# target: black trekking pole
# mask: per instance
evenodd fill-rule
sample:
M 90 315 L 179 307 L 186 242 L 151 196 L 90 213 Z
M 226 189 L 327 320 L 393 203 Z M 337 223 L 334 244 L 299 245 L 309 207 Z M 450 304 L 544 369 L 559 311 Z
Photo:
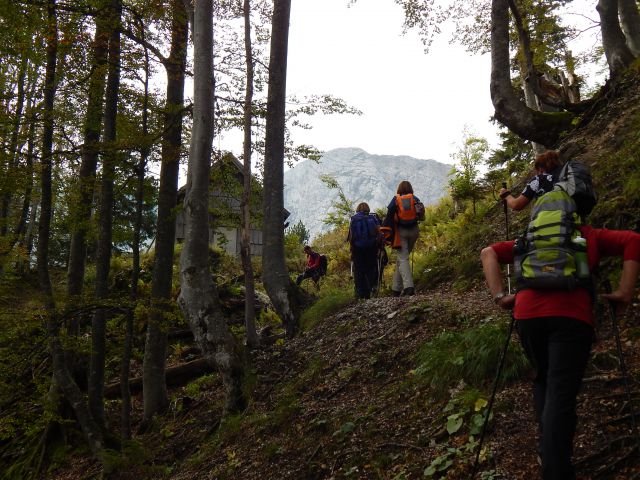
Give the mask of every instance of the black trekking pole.
M 503 200 L 503 206 L 505 218 L 505 222 L 506 236 L 505 238 L 508 242 L 509 238 L 509 224 L 508 207 L 506 197 Z M 507 264 L 507 281 L 508 293 L 511 293 L 510 270 L 510 264 Z M 507 188 L 507 183 L 502 181 L 502 188 Z
M 487 428 L 491 411 L 495 398 L 499 381 L 505 361 L 510 341 L 515 323 L 515 318 L 512 313 L 508 332 L 505 343 L 502 350 L 496 375 L 494 380 L 492 392 L 487 408 L 479 440 L 473 469 L 470 480 L 474 480 L 476 474 L 479 466 L 479 459 Z M 506 233 L 506 239 L 509 240 L 509 233 L 508 212 L 506 199 L 503 199 L 504 206 Z M 507 264 L 507 276 L 508 294 L 511 294 L 510 271 L 509 264 Z M 506 182 L 502 183 L 503 188 L 506 188 Z
M 609 301 L 609 309 L 612 326 L 615 338 L 617 352 L 619 360 L 619 365 L 624 384 L 626 394 L 629 405 L 630 414 L 633 432 L 637 442 L 640 441 L 640 436 L 638 435 L 638 431 L 632 397 L 628 379 L 628 374 L 621 344 L 618 319 L 615 310 L 615 304 L 613 301 Z M 610 280 L 604 280 L 603 285 L 606 293 L 611 293 L 612 291 Z

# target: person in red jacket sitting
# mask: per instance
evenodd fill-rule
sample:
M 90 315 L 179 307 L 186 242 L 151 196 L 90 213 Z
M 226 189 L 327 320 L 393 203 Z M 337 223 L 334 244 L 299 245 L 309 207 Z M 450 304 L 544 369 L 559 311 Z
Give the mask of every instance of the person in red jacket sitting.
M 303 249 L 307 257 L 306 266 L 304 272 L 297 277 L 296 282 L 299 286 L 304 279 L 311 278 L 314 282 L 317 288 L 320 276 L 320 254 L 313 251 L 309 245 L 306 245 Z
M 504 291 L 500 264 L 512 263 L 514 259 L 514 241 L 497 242 L 481 251 L 481 258 L 485 278 L 495 304 L 504 309 L 513 310 L 516 326 L 525 354 L 536 370 L 534 381 L 534 407 L 539 427 L 539 451 L 541 455 L 543 478 L 547 480 L 571 480 L 576 478 L 571 460 L 576 422 L 576 400 L 589 356 L 594 334 L 593 295 L 587 288 L 577 287 L 572 290 L 537 290 L 529 288 L 518 291 L 515 295 Z M 601 297 L 615 303 L 619 310 L 628 304 L 633 297 L 640 267 L 640 234 L 630 231 L 618 231 L 581 226 L 579 230 L 587 242 L 587 255 L 590 272 L 597 267 L 602 256 L 617 256 L 623 259 L 623 267 L 618 289 Z

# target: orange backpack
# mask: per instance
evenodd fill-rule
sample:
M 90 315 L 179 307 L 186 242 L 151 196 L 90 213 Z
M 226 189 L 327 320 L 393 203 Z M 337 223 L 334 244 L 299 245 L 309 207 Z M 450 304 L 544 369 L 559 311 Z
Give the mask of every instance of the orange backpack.
M 418 218 L 416 210 L 416 204 L 414 194 L 406 194 L 404 195 L 396 195 L 397 216 L 398 224 L 401 225 L 413 225 L 417 222 Z

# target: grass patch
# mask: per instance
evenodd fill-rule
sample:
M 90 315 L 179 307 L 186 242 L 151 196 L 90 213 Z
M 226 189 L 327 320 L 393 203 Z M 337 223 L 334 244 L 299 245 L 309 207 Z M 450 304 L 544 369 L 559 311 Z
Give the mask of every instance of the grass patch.
M 502 322 L 498 323 L 491 322 L 459 332 L 446 331 L 421 347 L 417 355 L 418 366 L 415 371 L 415 379 L 421 383 L 429 385 L 436 397 L 440 397 L 462 380 L 468 385 L 481 388 L 493 380 L 506 337 L 508 325 Z M 501 377 L 501 384 L 505 385 L 521 377 L 528 367 L 527 361 L 520 347 L 512 338 Z
M 320 321 L 336 312 L 353 301 L 354 297 L 353 293 L 351 289 L 334 289 L 324 291 L 319 299 L 311 306 L 304 311 L 301 317 L 301 325 L 303 330 L 310 330 Z

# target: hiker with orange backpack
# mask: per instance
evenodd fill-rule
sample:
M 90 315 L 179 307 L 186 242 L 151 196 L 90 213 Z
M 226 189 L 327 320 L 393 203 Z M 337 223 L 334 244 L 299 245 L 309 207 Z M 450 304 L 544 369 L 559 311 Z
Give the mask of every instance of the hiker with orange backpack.
M 383 225 L 390 234 L 389 240 L 392 247 L 397 250 L 397 260 L 392 283 L 392 291 L 394 296 L 407 295 L 413 295 L 415 292 L 412 269 L 409 260 L 410 255 L 419 236 L 418 221 L 424 219 L 424 206 L 413 193 L 413 188 L 410 182 L 405 180 L 400 183 L 397 188 L 397 193 L 388 205 L 388 210 Z
M 370 214 L 370 209 L 368 203 L 362 202 L 356 207 L 356 214 L 351 217 L 349 229 L 349 233 L 347 238 L 350 244 L 351 258 L 353 265 L 353 272 L 356 294 L 357 298 L 366 299 L 370 298 L 373 289 L 377 287 L 377 274 L 378 270 L 377 261 L 380 234 L 379 230 L 380 224 L 378 217 L 374 214 Z

